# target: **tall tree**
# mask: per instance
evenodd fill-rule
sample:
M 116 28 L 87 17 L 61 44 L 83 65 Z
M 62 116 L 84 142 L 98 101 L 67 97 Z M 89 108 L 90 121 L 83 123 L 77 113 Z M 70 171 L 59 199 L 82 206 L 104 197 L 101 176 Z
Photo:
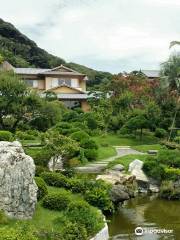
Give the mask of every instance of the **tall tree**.
M 10 71 L 4 72 L 5 71 L 0 71 L 0 129 L 8 129 L 14 132 L 19 123 L 22 120 L 27 122 L 37 114 L 38 114 L 38 108 L 40 107 L 41 103 L 40 97 L 30 90 L 24 82 L 18 76 L 14 74 L 15 73 Z M 10 119 L 11 124 L 7 126 L 7 119 Z

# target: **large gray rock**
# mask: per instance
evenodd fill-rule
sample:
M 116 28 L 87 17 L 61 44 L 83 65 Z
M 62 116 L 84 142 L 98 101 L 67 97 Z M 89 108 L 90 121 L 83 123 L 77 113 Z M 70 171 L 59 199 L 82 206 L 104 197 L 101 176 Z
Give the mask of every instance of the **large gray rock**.
M 119 184 L 118 185 L 114 185 L 111 190 L 110 193 L 111 200 L 115 203 L 123 202 L 124 201 L 129 199 L 130 197 L 128 189 L 126 186 Z
M 129 166 L 129 167 L 128 171 L 131 172 L 135 169 L 142 169 L 143 165 L 143 162 L 141 160 L 137 159 L 136 159 L 130 163 Z
M 57 156 L 53 157 L 52 156 L 49 162 L 48 165 L 50 171 L 63 170 L 63 164 L 62 157 L 60 156 L 55 157 Z
M 35 210 L 35 206 L 37 201 L 37 188 L 36 184 L 34 180 L 35 171 L 35 167 L 33 159 L 25 154 L 23 148 L 19 142 L 7 142 L 3 141 L 5 142 L 0 142 L 0 209 L 4 211 L 8 216 L 20 219 L 28 219 L 32 217 Z
M 143 166 L 143 162 L 140 160 L 136 159 L 130 163 L 129 166 L 129 172 L 134 176 L 135 176 L 139 189 L 139 192 L 144 192 L 144 188 L 146 191 L 149 187 L 149 180 L 148 178 L 142 169 Z
M 121 164 L 118 164 L 114 166 L 113 165 L 112 170 L 117 171 L 122 171 L 126 168 Z

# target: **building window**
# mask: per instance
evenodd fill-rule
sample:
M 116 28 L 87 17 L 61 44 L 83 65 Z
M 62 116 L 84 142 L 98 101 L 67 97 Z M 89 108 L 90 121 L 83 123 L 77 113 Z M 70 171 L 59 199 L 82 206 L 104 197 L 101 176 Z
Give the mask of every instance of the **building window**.
M 65 84 L 69 86 L 71 86 L 71 79 L 58 79 L 58 86 Z
M 38 81 L 36 80 L 26 80 L 27 85 L 31 87 L 36 88 L 38 87 Z

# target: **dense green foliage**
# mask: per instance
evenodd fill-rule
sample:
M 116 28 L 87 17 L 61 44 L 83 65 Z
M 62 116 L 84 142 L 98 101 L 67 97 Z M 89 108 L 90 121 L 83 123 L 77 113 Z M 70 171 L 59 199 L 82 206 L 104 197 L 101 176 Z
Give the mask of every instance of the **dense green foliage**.
M 63 211 L 64 210 L 67 208 L 71 201 L 71 199 L 70 194 L 66 191 L 62 189 L 61 191 L 58 191 L 58 193 L 49 193 L 48 195 L 44 197 L 43 202 L 43 207 L 53 210 Z
M 0 131 L 0 141 L 12 141 L 13 140 L 13 136 L 11 132 L 7 131 Z
M 177 183 L 177 187 L 175 183 L 172 182 L 174 181 L 164 181 L 161 186 L 160 191 L 160 196 L 163 198 L 171 200 L 180 200 L 180 187 Z
M 88 235 L 92 235 L 102 228 L 103 227 L 102 222 L 103 221 L 102 216 L 96 209 L 91 206 L 86 202 L 81 200 L 82 201 L 79 201 L 71 202 L 69 206 L 68 207 L 66 214 L 71 221 L 73 222 L 77 222 L 79 225 L 84 226 L 87 231 Z
M 23 226 L 19 227 L 21 226 L 16 226 L 16 228 L 8 227 L 2 227 L 1 230 L 1 240 L 18 240 L 16 239 L 21 240 L 38 240 L 38 239 L 33 232 L 32 229 L 31 229 L 26 226 L 22 227 Z
M 35 177 L 35 181 L 38 188 L 37 197 L 38 200 L 42 200 L 41 199 L 48 194 L 48 190 L 45 182 L 41 177 Z
M 84 178 L 72 177 L 70 178 L 65 176 L 60 173 L 51 173 L 45 172 L 41 174 L 41 176 L 48 185 L 58 187 L 63 187 L 73 192 L 74 193 L 81 193 L 85 198 L 88 203 L 100 209 L 105 212 L 112 212 L 113 210 L 113 206 L 112 202 L 110 198 L 109 192 L 111 188 L 111 186 L 102 181 L 98 180 L 99 181 L 94 181 Z
M 159 181 L 166 180 L 164 179 L 174 180 L 178 180 L 180 177 L 180 173 L 179 169 L 180 165 L 180 151 L 176 150 L 160 150 L 157 156 L 158 157 L 148 157 L 145 161 L 143 168 L 147 175 Z

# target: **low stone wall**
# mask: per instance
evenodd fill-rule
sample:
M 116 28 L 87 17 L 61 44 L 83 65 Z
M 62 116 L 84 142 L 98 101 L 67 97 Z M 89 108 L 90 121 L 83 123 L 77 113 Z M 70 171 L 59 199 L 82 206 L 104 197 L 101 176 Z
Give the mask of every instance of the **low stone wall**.
M 89 240 L 108 240 L 109 239 L 109 235 L 108 226 L 106 222 L 105 221 L 105 225 L 103 229 L 102 229 L 92 238 Z M 106 220 L 105 218 L 104 220 Z

